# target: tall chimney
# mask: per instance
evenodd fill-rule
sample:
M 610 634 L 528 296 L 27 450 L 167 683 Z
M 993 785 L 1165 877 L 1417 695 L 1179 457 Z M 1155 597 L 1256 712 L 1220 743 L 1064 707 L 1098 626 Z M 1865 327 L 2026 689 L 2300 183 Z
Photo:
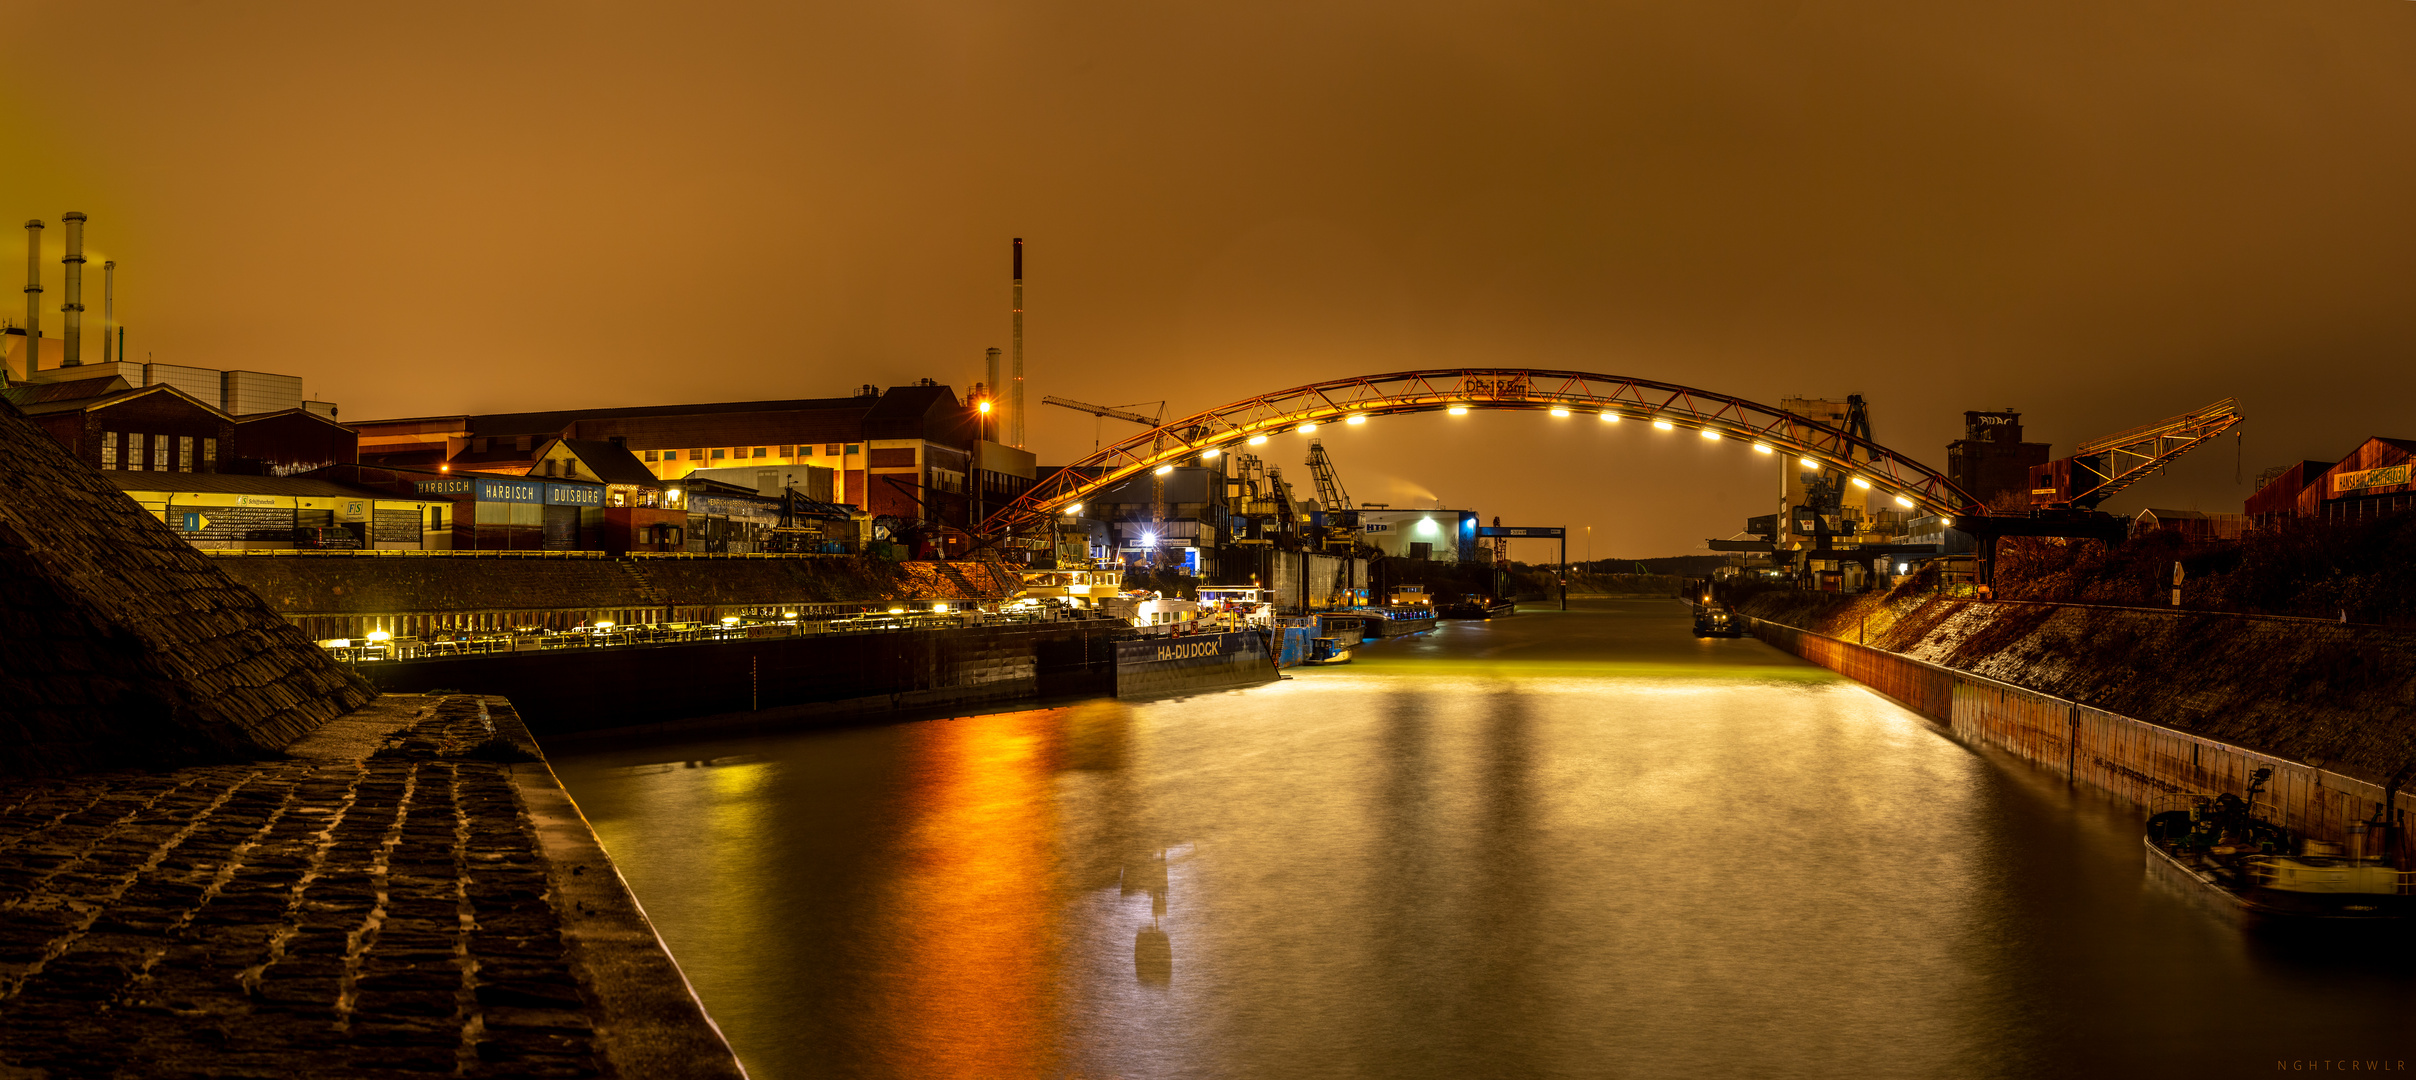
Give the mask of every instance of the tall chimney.
M 1012 444 L 1020 450 L 1025 444 L 1024 404 L 1023 295 L 1023 239 L 1015 238 L 1013 242 L 1013 294 L 1012 383 L 1009 411 L 1011 423 Z
M 65 302 L 61 309 L 64 314 L 64 367 L 81 366 L 82 270 L 85 259 L 83 253 L 83 226 L 87 216 L 80 212 L 66 212 L 62 217 L 66 230 L 66 253 L 62 261 L 65 268 Z
M 1001 350 L 995 347 L 991 347 L 986 350 L 986 392 L 992 401 L 993 416 L 991 420 L 980 425 L 982 429 L 980 437 L 994 441 L 996 432 L 994 425 L 995 414 L 998 410 L 997 399 L 1001 383 Z
M 104 319 L 103 323 L 104 365 L 113 361 L 114 314 L 114 260 L 104 262 Z
M 42 292 L 40 258 L 42 220 L 34 219 L 27 222 L 25 227 L 28 231 L 28 283 L 26 287 L 26 324 L 25 328 L 26 356 L 25 370 L 29 382 L 39 369 L 40 349 L 40 296 Z

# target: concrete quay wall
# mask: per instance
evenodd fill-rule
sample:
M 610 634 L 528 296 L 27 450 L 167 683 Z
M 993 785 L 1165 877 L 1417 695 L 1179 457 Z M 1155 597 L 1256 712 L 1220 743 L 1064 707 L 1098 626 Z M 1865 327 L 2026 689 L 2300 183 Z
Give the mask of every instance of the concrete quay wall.
M 821 716 L 873 715 L 927 707 L 950 707 L 1115 691 L 1113 639 L 1130 631 L 1102 625 L 1037 624 L 840 634 L 429 658 L 359 664 L 361 674 L 386 692 L 461 691 L 511 697 L 534 732 L 551 734 L 743 717 L 766 721 Z
M 2177 793 L 2246 794 L 2251 772 L 2266 767 L 2274 773 L 2258 801 L 2275 820 L 2306 836 L 2341 843 L 2350 823 L 2368 820 L 2387 802 L 2404 825 L 2407 796 L 2392 794 L 2387 783 L 2120 714 L 1978 674 L 1758 618 L 1753 632 L 1767 643 L 1860 682 L 1948 729 L 1958 740 L 1999 750 L 2144 805 L 2160 795 Z

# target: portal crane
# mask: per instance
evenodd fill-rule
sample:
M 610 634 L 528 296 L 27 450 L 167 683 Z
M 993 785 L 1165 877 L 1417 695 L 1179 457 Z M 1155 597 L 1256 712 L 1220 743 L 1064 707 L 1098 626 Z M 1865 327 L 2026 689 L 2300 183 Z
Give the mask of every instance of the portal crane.
M 1356 545 L 1358 534 L 1357 513 L 1338 476 L 1331 460 L 1320 440 L 1312 438 L 1309 443 L 1307 465 L 1312 473 L 1319 503 L 1323 507 L 1326 519 L 1324 542 L 1329 549 L 1339 546 L 1347 550 Z

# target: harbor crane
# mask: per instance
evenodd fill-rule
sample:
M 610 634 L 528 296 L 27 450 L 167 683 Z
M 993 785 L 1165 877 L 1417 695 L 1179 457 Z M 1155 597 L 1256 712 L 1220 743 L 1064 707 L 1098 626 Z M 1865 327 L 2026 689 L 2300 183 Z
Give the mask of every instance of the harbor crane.
M 2092 511 L 2110 496 L 2162 470 L 2176 458 L 2243 422 L 2236 399 L 2226 398 L 2197 410 L 2081 443 L 2074 455 L 2031 468 L 2030 498 L 2033 505 L 2044 509 Z
M 1355 546 L 1358 538 L 1358 515 L 1340 480 L 1332 462 L 1321 441 L 1313 438 L 1309 443 L 1307 465 L 1311 471 L 1318 497 L 1325 519 L 1323 542 L 1328 549 L 1339 547 L 1346 551 Z
M 1154 402 L 1160 413 L 1143 414 L 1129 411 L 1124 407 L 1098 405 L 1050 395 L 1043 398 L 1043 403 L 1091 414 L 1098 417 L 1118 419 L 1138 424 L 1154 430 L 1160 426 L 1164 402 Z M 1162 537 L 1164 532 L 1165 510 L 1165 470 L 1156 470 L 1151 476 L 1151 537 Z M 1154 570 L 1165 549 L 1162 544 L 1152 552 L 1151 561 Z

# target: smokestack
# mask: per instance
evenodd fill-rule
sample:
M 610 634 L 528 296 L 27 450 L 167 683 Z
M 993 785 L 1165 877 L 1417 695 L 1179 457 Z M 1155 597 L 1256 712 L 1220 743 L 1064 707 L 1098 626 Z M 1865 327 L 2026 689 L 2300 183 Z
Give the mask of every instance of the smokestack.
M 66 230 L 66 253 L 62 261 L 65 268 L 65 302 L 61 309 L 64 314 L 64 367 L 81 366 L 82 268 L 85 259 L 83 253 L 83 226 L 87 216 L 80 212 L 66 212 L 62 217 Z
M 997 399 L 1001 383 L 1001 349 L 994 347 L 986 349 L 986 392 L 992 401 L 993 421 L 998 408 Z M 984 422 L 981 437 L 995 442 L 996 431 L 991 422 Z
M 25 289 L 26 295 L 26 375 L 30 381 L 39 369 L 41 273 L 40 258 L 42 220 L 34 219 L 27 222 L 25 227 L 28 231 L 28 283 Z
M 113 361 L 112 339 L 115 334 L 114 325 L 114 261 L 104 261 L 104 318 L 103 325 L 104 365 Z
M 1023 448 L 1025 441 L 1024 408 L 1023 291 L 1023 240 L 1016 237 L 1013 242 L 1013 296 L 1012 377 L 1010 408 L 1012 444 L 1019 449 Z

